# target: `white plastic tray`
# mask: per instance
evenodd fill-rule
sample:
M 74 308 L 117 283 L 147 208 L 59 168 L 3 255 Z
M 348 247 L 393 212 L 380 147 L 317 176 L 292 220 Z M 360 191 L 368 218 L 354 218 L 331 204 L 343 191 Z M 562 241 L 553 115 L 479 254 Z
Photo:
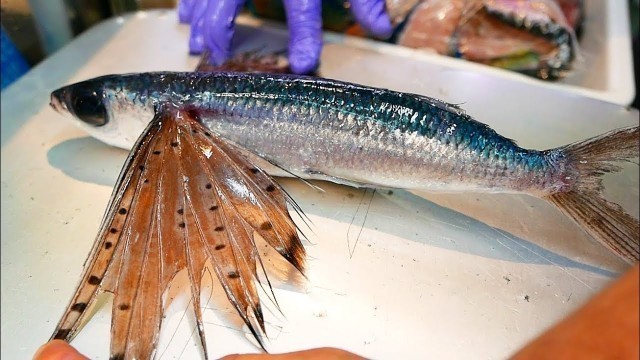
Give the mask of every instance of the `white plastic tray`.
M 635 88 L 631 34 L 627 1 L 617 1 L 585 0 L 585 20 L 583 28 L 583 35 L 579 44 L 581 56 L 575 63 L 574 71 L 565 78 L 558 81 L 544 81 L 521 74 L 459 59 L 433 54 L 423 50 L 417 50 L 358 38 L 329 35 L 326 39 L 330 42 L 348 43 L 351 47 L 375 48 L 380 52 L 406 57 L 451 69 L 485 75 L 496 78 L 505 79 L 536 87 L 561 90 L 571 94 L 579 95 L 623 105 L 629 105 L 635 97 Z M 417 73 L 415 81 L 425 81 Z
M 553 323 L 569 313 L 611 281 L 627 266 L 590 238 L 549 204 L 527 196 L 470 194 L 417 196 L 403 191 L 376 194 L 322 182 L 323 194 L 294 180 L 284 179 L 282 183 L 314 222 L 308 246 L 309 281 L 293 282 L 272 278 L 285 318 L 275 312 L 266 314 L 270 351 L 277 352 L 324 346 L 338 346 L 375 359 L 426 358 L 503 359 Z M 187 55 L 188 28 L 177 24 L 175 12 L 153 11 L 107 21 L 91 29 L 2 93 L 1 256 L 1 357 L 9 359 L 29 358 L 38 346 L 48 339 L 75 287 L 126 152 L 98 143 L 48 108 L 49 92 L 64 84 L 108 73 L 193 69 L 198 59 Z M 560 145 L 638 122 L 638 112 L 583 96 L 550 85 L 432 63 L 421 56 L 397 55 L 388 48 L 353 46 L 351 40 L 330 35 L 320 70 L 325 76 L 445 98 L 462 105 L 470 114 L 527 147 L 544 148 Z M 233 311 L 218 290 L 204 293 L 206 332 L 212 359 L 232 352 L 255 352 Z M 163 359 L 197 359 L 200 352 L 192 318 L 180 296 L 163 323 L 158 355 Z M 94 308 L 95 314 L 72 344 L 94 359 L 108 359 L 110 304 L 104 299 Z M 624 172 L 606 178 L 607 196 L 638 216 L 638 166 L 629 164 Z M 263 26 L 239 28 L 238 47 L 250 48 L 265 45 L 281 49 L 287 42 L 281 29 Z M 176 295 L 184 279 L 180 278 L 169 294 Z

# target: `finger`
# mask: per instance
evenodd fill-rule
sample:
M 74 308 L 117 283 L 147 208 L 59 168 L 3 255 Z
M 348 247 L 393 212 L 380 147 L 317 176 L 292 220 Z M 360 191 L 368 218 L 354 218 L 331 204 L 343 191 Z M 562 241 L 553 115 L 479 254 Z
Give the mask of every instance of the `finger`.
M 191 0 L 194 1 L 192 8 L 191 18 L 190 19 L 191 23 L 189 44 L 190 54 L 199 54 L 203 52 L 205 48 L 203 29 L 204 24 L 205 12 L 207 5 L 207 0 Z
M 366 359 L 353 353 L 343 350 L 335 348 L 315 348 L 317 349 L 312 349 L 293 352 L 280 354 L 239 354 L 227 355 L 219 360 L 323 360 L 327 359 L 338 360 L 362 360 Z
M 350 2 L 353 15 L 363 28 L 375 36 L 385 38 L 390 36 L 393 30 L 389 17 L 386 10 L 384 0 L 351 0 Z
M 38 350 L 34 356 L 33 360 L 88 360 L 88 358 L 80 354 L 77 350 L 72 347 L 67 343 L 61 340 L 52 340 L 38 349 Z
M 178 6 L 178 15 L 180 23 L 190 23 L 192 19 L 193 12 L 195 4 L 197 0 L 180 0 Z
M 232 38 L 235 30 L 235 19 L 244 4 L 245 0 L 229 0 L 225 1 L 211 1 L 207 7 L 205 13 L 203 28 L 204 30 L 204 41 L 206 48 L 210 50 L 211 60 L 215 65 L 220 65 L 229 57 Z
M 318 65 L 320 55 L 322 46 L 321 19 L 321 0 L 284 0 L 285 7 L 290 35 L 289 44 L 289 58 L 291 70 L 295 73 L 308 73 L 314 70 Z

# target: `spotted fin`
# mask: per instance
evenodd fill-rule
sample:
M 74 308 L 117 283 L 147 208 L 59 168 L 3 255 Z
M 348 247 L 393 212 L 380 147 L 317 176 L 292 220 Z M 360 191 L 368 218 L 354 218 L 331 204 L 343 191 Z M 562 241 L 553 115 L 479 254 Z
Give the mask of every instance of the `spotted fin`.
M 186 268 L 190 281 L 198 331 L 204 348 L 205 358 L 207 353 L 200 307 L 200 286 L 206 263 L 210 262 L 229 299 L 262 347 L 259 334 L 264 333 L 264 322 L 256 285 L 258 263 L 264 272 L 253 234 L 258 234 L 302 273 L 304 269 L 305 252 L 287 206 L 291 201 L 283 189 L 264 172 L 249 162 L 234 145 L 229 144 L 207 130 L 187 112 L 171 110 L 159 113 L 138 140 L 124 165 L 101 225 L 99 233 L 86 263 L 80 283 L 52 337 L 69 341 L 74 337 L 88 309 L 101 291 L 113 292 L 114 296 L 111 332 L 111 359 L 151 359 L 156 348 L 164 307 L 162 296 L 177 272 Z M 260 329 L 255 328 L 250 316 L 254 316 Z

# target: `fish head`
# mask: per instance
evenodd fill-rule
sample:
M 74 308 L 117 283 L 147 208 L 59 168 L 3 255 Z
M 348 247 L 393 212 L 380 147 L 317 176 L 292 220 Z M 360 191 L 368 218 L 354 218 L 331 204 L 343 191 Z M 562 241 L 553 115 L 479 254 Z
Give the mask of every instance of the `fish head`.
M 111 75 L 88 80 L 65 86 L 52 92 L 50 103 L 51 107 L 87 132 L 91 136 L 110 145 L 126 149 L 130 149 L 154 115 L 155 105 L 145 89 L 140 86 L 136 86 L 136 80 L 125 75 Z

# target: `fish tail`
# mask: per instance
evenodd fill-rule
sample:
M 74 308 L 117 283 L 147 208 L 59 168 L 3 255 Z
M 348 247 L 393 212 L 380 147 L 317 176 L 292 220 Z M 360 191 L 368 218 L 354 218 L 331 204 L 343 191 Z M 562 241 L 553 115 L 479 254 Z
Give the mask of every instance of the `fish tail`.
M 626 212 L 621 206 L 605 199 L 602 195 L 602 178 L 604 174 L 621 170 L 614 162 L 628 161 L 639 156 L 640 147 L 639 126 L 633 126 L 612 131 L 596 137 L 568 145 L 559 149 L 567 159 L 569 166 L 575 170 L 576 180 L 571 189 L 550 194 L 543 198 L 555 205 L 584 229 L 602 243 L 628 262 L 633 263 L 639 261 L 639 247 L 640 229 L 638 220 Z

